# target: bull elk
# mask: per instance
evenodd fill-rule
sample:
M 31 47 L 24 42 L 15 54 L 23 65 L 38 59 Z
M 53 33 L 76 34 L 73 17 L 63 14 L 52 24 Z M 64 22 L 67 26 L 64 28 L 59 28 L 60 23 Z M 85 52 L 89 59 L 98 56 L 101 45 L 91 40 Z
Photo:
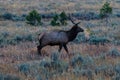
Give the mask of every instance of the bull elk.
M 65 50 L 68 54 L 69 53 L 68 50 L 67 45 L 69 42 L 74 40 L 79 32 L 84 32 L 84 29 L 83 29 L 77 25 L 81 22 L 75 23 L 70 17 L 71 22 L 74 24 L 71 29 L 67 31 L 63 30 L 55 30 L 48 32 L 44 32 L 39 34 L 39 40 L 38 38 L 39 42 L 39 45 L 37 47 L 38 52 L 41 56 L 41 49 L 46 46 L 48 45 L 53 46 L 58 45 L 59 47 L 58 51 L 60 52 L 63 46 Z

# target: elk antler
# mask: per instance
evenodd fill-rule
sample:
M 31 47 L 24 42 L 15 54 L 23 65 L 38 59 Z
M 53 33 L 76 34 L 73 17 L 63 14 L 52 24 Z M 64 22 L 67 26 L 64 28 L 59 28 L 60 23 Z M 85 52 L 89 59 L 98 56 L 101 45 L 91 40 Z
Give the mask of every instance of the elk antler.
M 81 23 L 82 22 L 79 22 L 74 25 L 77 25 Z
M 69 16 L 70 17 L 68 17 L 73 24 L 76 24 L 71 17 L 70 13 Z
M 71 17 L 70 13 L 69 16 L 70 17 L 68 17 L 73 24 L 76 25 L 80 24 L 82 22 L 75 23 Z

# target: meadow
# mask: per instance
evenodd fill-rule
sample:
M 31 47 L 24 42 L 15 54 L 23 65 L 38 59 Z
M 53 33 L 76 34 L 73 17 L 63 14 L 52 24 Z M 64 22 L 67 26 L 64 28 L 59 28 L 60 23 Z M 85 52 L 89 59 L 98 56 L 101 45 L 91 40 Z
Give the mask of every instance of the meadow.
M 120 0 L 48 0 L 0 0 L 0 80 L 120 80 L 120 25 Z M 77 22 L 78 21 L 82 22 L 78 25 L 88 31 L 91 35 L 90 34 L 90 39 L 89 41 L 85 41 L 85 34 L 87 33 L 79 33 L 77 37 L 74 41 L 69 43 L 67 46 L 70 54 L 70 59 L 64 49 L 59 53 L 58 50 L 58 46 L 47 46 L 42 49 L 42 54 L 44 55 L 40 56 L 38 53 L 37 55 L 38 35 L 40 32 L 49 31 L 56 29 L 61 30 L 68 30 L 74 25 L 68 20 L 68 24 L 63 26 L 51 26 L 50 23 L 51 19 L 54 15 L 54 13 L 62 13 L 60 12 L 64 11 L 67 13 L 72 14 L 72 18 Z M 42 20 L 43 24 L 38 26 L 34 26 L 27 24 L 25 18 L 28 13 L 32 10 L 36 9 L 42 16 Z M 107 25 L 105 19 L 103 19 L 99 18 L 99 11 L 102 6 L 106 1 L 110 2 L 110 6 L 112 6 L 113 10 L 112 14 L 109 18 Z

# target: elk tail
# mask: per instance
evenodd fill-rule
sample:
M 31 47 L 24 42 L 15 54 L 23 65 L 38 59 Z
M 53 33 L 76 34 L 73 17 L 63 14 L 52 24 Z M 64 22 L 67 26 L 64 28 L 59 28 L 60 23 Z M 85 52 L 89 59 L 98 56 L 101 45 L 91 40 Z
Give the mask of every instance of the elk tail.
M 41 43 L 42 38 L 44 34 L 44 33 L 40 33 L 39 35 L 38 33 L 38 39 L 40 45 Z

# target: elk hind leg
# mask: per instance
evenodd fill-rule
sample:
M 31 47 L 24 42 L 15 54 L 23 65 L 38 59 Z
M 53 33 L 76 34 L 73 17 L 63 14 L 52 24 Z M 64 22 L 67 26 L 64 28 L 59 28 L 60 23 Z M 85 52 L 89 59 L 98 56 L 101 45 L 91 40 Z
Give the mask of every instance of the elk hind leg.
M 59 50 L 58 51 L 60 52 L 62 48 L 62 45 L 59 45 Z
M 39 53 L 41 56 L 41 51 L 42 47 L 40 46 L 41 45 L 37 46 L 38 55 Z

